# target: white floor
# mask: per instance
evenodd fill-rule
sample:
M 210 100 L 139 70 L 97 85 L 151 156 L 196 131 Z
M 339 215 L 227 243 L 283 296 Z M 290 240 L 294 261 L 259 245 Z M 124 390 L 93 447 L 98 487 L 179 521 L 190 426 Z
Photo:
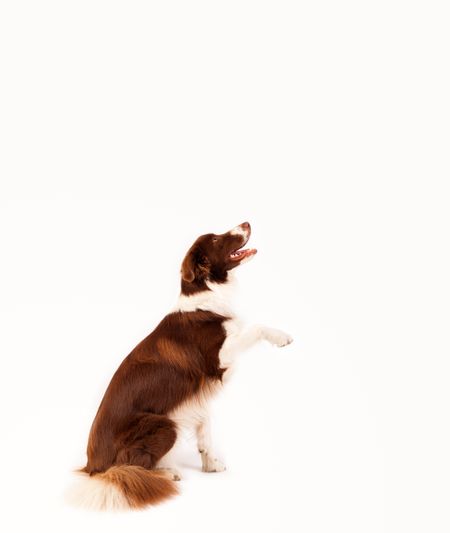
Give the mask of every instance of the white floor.
M 121 531 L 125 527 L 194 531 L 229 530 L 378 532 L 417 531 L 432 523 L 434 531 L 444 531 L 443 507 L 446 493 L 445 474 L 448 469 L 445 425 L 435 425 L 436 419 L 445 412 L 445 404 L 436 401 L 446 396 L 445 376 L 432 376 L 413 356 L 401 360 L 388 345 L 383 355 L 379 341 L 361 343 L 361 335 L 350 330 L 338 332 L 326 328 L 299 306 L 297 317 L 286 317 L 286 327 L 297 340 L 283 350 L 262 345 L 243 356 L 232 381 L 215 403 L 214 433 L 219 456 L 225 460 L 228 470 L 222 474 L 202 474 L 193 438 L 187 439 L 179 459 L 184 478 L 180 485 L 180 496 L 157 507 L 140 512 L 112 515 L 73 510 L 64 502 L 64 492 L 74 479 L 70 471 L 83 464 L 88 430 L 107 378 L 121 358 L 120 351 L 148 322 L 143 309 L 119 305 L 86 307 L 23 305 L 8 328 L 9 349 L 8 372 L 2 375 L 3 428 L 2 437 L 2 520 L 8 531 L 41 530 L 49 527 L 69 531 Z M 20 335 L 20 324 L 27 324 L 27 335 Z
M 377 441 L 376 424 L 358 378 L 345 361 L 325 361 L 305 349 L 305 341 L 299 340 L 289 348 L 280 349 L 262 346 L 245 355 L 232 381 L 216 403 L 214 431 L 219 455 L 228 465 L 224 474 L 203 474 L 193 438 L 188 438 L 180 456 L 180 465 L 184 478 L 180 485 L 181 496 L 162 505 L 142 512 L 110 516 L 73 510 L 64 503 L 63 491 L 72 481 L 71 468 L 83 465 L 87 431 L 94 412 L 87 407 L 94 404 L 93 378 L 76 384 L 69 377 L 80 364 L 74 347 L 65 350 L 65 358 L 51 374 L 56 382 L 46 381 L 46 391 L 40 391 L 32 369 L 24 382 L 35 394 L 28 405 L 23 401 L 20 420 L 11 415 L 11 426 L 3 438 L 5 463 L 2 470 L 6 515 L 12 519 L 9 527 L 13 530 L 54 527 L 68 531 L 93 530 L 98 527 L 118 531 L 125 527 L 154 528 L 160 531 L 212 531 L 248 530 L 273 531 L 321 530 L 333 524 L 349 531 L 381 531 L 383 520 L 384 462 L 382 443 Z M 85 356 L 82 364 L 88 368 L 90 363 Z M 62 354 L 54 353 L 53 365 Z M 47 354 L 55 348 L 49 345 Z

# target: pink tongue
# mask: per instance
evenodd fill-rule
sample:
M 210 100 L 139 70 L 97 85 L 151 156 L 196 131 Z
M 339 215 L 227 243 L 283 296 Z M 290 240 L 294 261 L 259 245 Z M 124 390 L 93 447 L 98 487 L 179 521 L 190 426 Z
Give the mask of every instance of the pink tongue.
M 246 249 L 240 249 L 230 254 L 230 257 L 233 259 L 240 257 L 242 255 L 244 255 L 250 250 Z
M 255 249 L 242 249 L 244 250 L 239 250 L 230 254 L 230 258 L 232 259 L 236 259 L 240 258 L 241 255 L 253 255 L 258 251 Z

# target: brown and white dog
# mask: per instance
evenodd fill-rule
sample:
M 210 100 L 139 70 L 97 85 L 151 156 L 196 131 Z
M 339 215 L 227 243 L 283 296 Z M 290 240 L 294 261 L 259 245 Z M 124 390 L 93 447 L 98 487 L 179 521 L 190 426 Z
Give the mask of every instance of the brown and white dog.
M 207 234 L 198 238 L 186 254 L 181 267 L 181 292 L 175 309 L 165 317 L 152 333 L 141 342 L 124 360 L 112 378 L 101 403 L 91 429 L 87 449 L 87 464 L 82 470 L 84 480 L 72 493 L 72 501 L 80 505 L 96 509 L 140 508 L 160 501 L 177 493 L 174 481 L 180 479 L 173 457 L 173 449 L 182 428 L 195 429 L 203 472 L 221 472 L 226 467 L 215 457 L 210 440 L 207 402 L 226 380 L 237 354 L 263 339 L 281 347 L 292 342 L 291 336 L 278 330 L 260 326 L 245 327 L 237 318 L 232 309 L 229 295 L 230 271 L 256 255 L 256 249 L 241 249 L 248 242 L 251 231 L 250 224 L 246 222 L 221 235 Z

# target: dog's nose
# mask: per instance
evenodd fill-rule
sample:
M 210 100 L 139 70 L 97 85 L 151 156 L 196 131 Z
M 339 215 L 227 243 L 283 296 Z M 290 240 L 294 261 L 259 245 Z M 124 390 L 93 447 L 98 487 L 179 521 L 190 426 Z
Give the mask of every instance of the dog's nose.
M 245 230 L 247 231 L 250 230 L 250 226 L 249 222 L 245 222 L 241 224 L 241 227 Z

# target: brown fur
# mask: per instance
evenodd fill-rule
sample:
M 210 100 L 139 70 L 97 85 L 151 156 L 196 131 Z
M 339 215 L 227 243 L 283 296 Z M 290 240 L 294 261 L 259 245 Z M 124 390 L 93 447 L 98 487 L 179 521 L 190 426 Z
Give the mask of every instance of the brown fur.
M 151 334 L 135 347 L 118 368 L 106 391 L 91 428 L 87 450 L 88 460 L 83 472 L 116 486 L 122 493 L 131 507 L 140 507 L 149 503 L 156 503 L 176 492 L 172 482 L 152 470 L 163 456 L 171 449 L 177 438 L 177 426 L 167 415 L 185 402 L 209 395 L 221 382 L 224 369 L 220 368 L 219 351 L 225 339 L 224 321 L 228 318 L 208 311 L 198 310 L 190 312 L 175 312 L 166 316 Z M 221 235 L 208 234 L 199 238 L 187 253 L 182 266 L 182 294 L 192 294 L 201 290 L 209 290 L 206 284 L 207 279 L 218 282 L 226 281 L 228 271 L 239 263 L 229 259 L 229 254 L 244 244 L 243 236 L 229 233 Z
M 156 342 L 156 346 L 159 355 L 167 361 L 171 366 L 187 369 L 193 364 L 190 358 L 190 355 L 186 349 L 182 347 L 177 343 L 167 338 L 161 338 Z

